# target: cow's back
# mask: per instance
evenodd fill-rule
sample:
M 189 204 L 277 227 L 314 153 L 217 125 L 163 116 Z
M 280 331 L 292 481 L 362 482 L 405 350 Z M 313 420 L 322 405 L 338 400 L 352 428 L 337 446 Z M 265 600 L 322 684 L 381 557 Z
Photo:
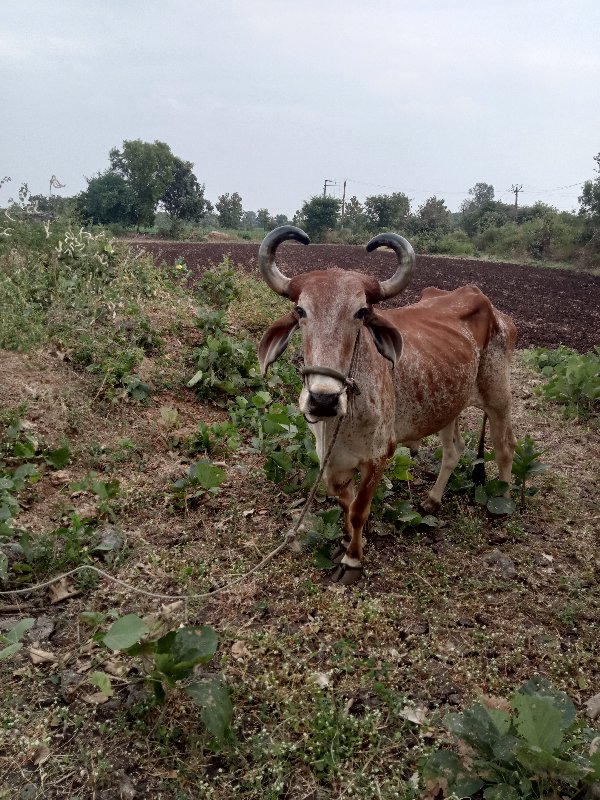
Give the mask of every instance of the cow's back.
M 476 385 L 481 356 L 498 332 L 498 321 L 495 310 L 490 301 L 477 287 L 468 285 L 450 292 L 433 288 L 424 289 L 420 302 L 412 305 L 380 312 L 400 330 L 403 340 L 402 355 L 394 372 L 394 382 L 397 402 L 396 427 L 398 438 L 419 438 L 436 432 L 453 420 L 469 403 Z

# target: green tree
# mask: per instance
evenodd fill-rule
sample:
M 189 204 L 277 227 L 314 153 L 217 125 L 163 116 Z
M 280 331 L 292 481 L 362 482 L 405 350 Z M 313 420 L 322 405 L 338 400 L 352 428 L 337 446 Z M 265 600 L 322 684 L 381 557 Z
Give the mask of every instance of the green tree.
M 364 205 L 364 212 L 368 222 L 369 229 L 374 232 L 381 231 L 399 231 L 403 229 L 410 211 L 410 201 L 406 194 L 397 192 L 389 195 L 385 194 L 366 197 Z
M 451 215 L 443 199 L 438 200 L 435 196 L 427 199 L 423 205 L 419 207 L 416 217 L 418 227 L 421 231 L 438 234 L 442 234 L 448 231 L 451 226 Z
M 274 220 L 267 208 L 260 208 L 257 212 L 257 225 L 267 231 L 275 227 Z
M 125 225 L 134 224 L 136 220 L 134 211 L 135 199 L 130 187 L 123 176 L 110 170 L 88 180 L 88 187 L 75 198 L 75 208 L 82 220 L 94 224 L 120 224 Z
M 241 223 L 241 227 L 245 230 L 249 230 L 254 229 L 260 227 L 258 223 L 257 217 L 257 213 L 253 211 L 244 211 L 242 216 Z
M 358 200 L 356 196 L 352 196 L 346 203 L 344 211 L 344 225 L 356 233 L 366 229 L 368 225 L 368 220 L 365 214 L 363 206 Z
M 579 214 L 587 219 L 589 232 L 600 232 L 600 152 L 593 158 L 597 165 L 596 169 L 599 174 L 597 178 L 586 181 L 583 185 L 582 194 L 579 198 L 580 207 Z
M 296 214 L 295 219 L 304 229 L 309 236 L 314 241 L 322 241 L 325 237 L 326 232 L 336 227 L 338 222 L 341 205 L 341 201 L 337 198 L 317 195 L 319 196 L 314 196 L 304 203 L 300 211 Z
M 114 147 L 109 154 L 112 171 L 123 178 L 129 188 L 133 201 L 131 210 L 134 223 L 138 228 L 142 225 L 151 226 L 154 222 L 156 207 L 173 181 L 176 168 L 176 159 L 167 143 L 157 141 L 151 143 L 138 140 L 124 140 L 121 151 Z
M 279 214 L 274 217 L 273 221 L 274 223 L 274 227 L 277 227 L 290 224 L 290 220 L 288 218 L 285 214 Z
M 219 224 L 221 228 L 236 229 L 240 229 L 243 211 L 242 206 L 242 198 L 236 191 L 232 194 L 227 193 L 219 196 L 216 207 L 219 217 Z
M 482 208 L 494 200 L 494 186 L 483 182 L 477 182 L 468 192 L 470 199 L 465 200 L 460 208 L 465 214 Z
M 208 212 L 212 211 L 212 204 L 204 198 L 205 185 L 200 185 L 193 171 L 193 164 L 177 157 L 173 157 L 173 177 L 161 198 L 162 205 L 171 219 L 173 228 L 177 228 L 184 222 L 191 222 L 200 221 Z

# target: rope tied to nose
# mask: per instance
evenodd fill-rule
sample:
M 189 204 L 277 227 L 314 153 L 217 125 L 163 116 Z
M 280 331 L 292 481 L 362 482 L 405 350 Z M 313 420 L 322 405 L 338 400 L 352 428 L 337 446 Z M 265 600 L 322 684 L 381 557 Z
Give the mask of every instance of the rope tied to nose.
M 360 330 L 356 337 L 349 369 L 347 374 L 326 366 L 306 366 L 301 369 L 301 374 L 304 378 L 310 375 L 320 375 L 333 378 L 341 383 L 342 387 L 338 393 L 339 396 L 345 391 L 351 396 L 359 396 L 361 392 L 359 387 L 352 375 L 355 368 L 358 356 L 358 348 L 360 337 Z

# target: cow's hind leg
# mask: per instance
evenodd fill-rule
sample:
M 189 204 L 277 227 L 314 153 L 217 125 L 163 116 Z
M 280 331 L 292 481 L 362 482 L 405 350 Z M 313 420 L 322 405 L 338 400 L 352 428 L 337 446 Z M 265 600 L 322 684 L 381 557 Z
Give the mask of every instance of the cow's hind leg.
M 516 441 L 512 428 L 510 413 L 510 402 L 501 408 L 486 406 L 485 411 L 488 415 L 490 426 L 490 434 L 495 453 L 495 457 L 498 467 L 500 480 L 510 484 L 511 480 L 512 465 Z
M 422 509 L 428 513 L 433 513 L 439 510 L 443 493 L 446 487 L 449 477 L 457 465 L 465 446 L 460 433 L 457 418 L 444 428 L 438 431 L 442 446 L 442 462 L 436 482 L 427 496 L 421 504 Z
M 351 531 L 351 537 L 346 549 L 338 565 L 331 574 L 331 581 L 345 585 L 355 584 L 361 578 L 363 569 L 363 546 L 362 535 L 364 526 L 369 515 L 373 496 L 387 465 L 387 459 L 383 459 L 379 462 L 366 464 L 361 469 L 361 480 L 357 494 L 350 505 L 349 514 L 349 523 Z

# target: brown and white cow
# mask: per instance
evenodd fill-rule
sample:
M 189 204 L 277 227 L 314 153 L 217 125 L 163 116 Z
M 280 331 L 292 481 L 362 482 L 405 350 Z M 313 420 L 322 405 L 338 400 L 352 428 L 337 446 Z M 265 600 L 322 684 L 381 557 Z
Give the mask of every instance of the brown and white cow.
M 283 241 L 291 239 L 308 245 L 308 236 L 296 226 L 281 226 L 265 236 L 259 251 L 259 268 L 269 287 L 294 302 L 294 309 L 267 329 L 259 345 L 259 360 L 263 374 L 283 352 L 296 328 L 301 330 L 304 362 L 304 385 L 299 398 L 300 409 L 313 426 L 318 454 L 322 464 L 340 417 L 342 421 L 324 473 L 329 492 L 337 497 L 344 513 L 344 534 L 332 579 L 347 585 L 360 579 L 363 555 L 362 535 L 374 492 L 398 443 L 415 447 L 424 436 L 439 433 L 443 454 L 438 479 L 421 506 L 428 512 L 438 510 L 449 476 L 457 464 L 464 447 L 458 424 L 459 413 L 468 406 L 480 407 L 488 417 L 500 479 L 509 482 L 515 443 L 511 425 L 510 359 L 517 335 L 512 319 L 495 309 L 489 299 L 475 286 L 468 285 L 450 292 L 432 288 L 425 289 L 418 304 L 386 310 L 374 310 L 374 304 L 399 294 L 409 282 L 415 263 L 415 253 L 405 238 L 392 233 L 379 234 L 366 245 L 368 253 L 385 245 L 396 252 L 399 261 L 395 274 L 383 283 L 366 274 L 336 269 L 313 271 L 288 278 L 275 266 L 275 251 Z M 356 492 L 354 478 L 358 471 L 361 479 Z

